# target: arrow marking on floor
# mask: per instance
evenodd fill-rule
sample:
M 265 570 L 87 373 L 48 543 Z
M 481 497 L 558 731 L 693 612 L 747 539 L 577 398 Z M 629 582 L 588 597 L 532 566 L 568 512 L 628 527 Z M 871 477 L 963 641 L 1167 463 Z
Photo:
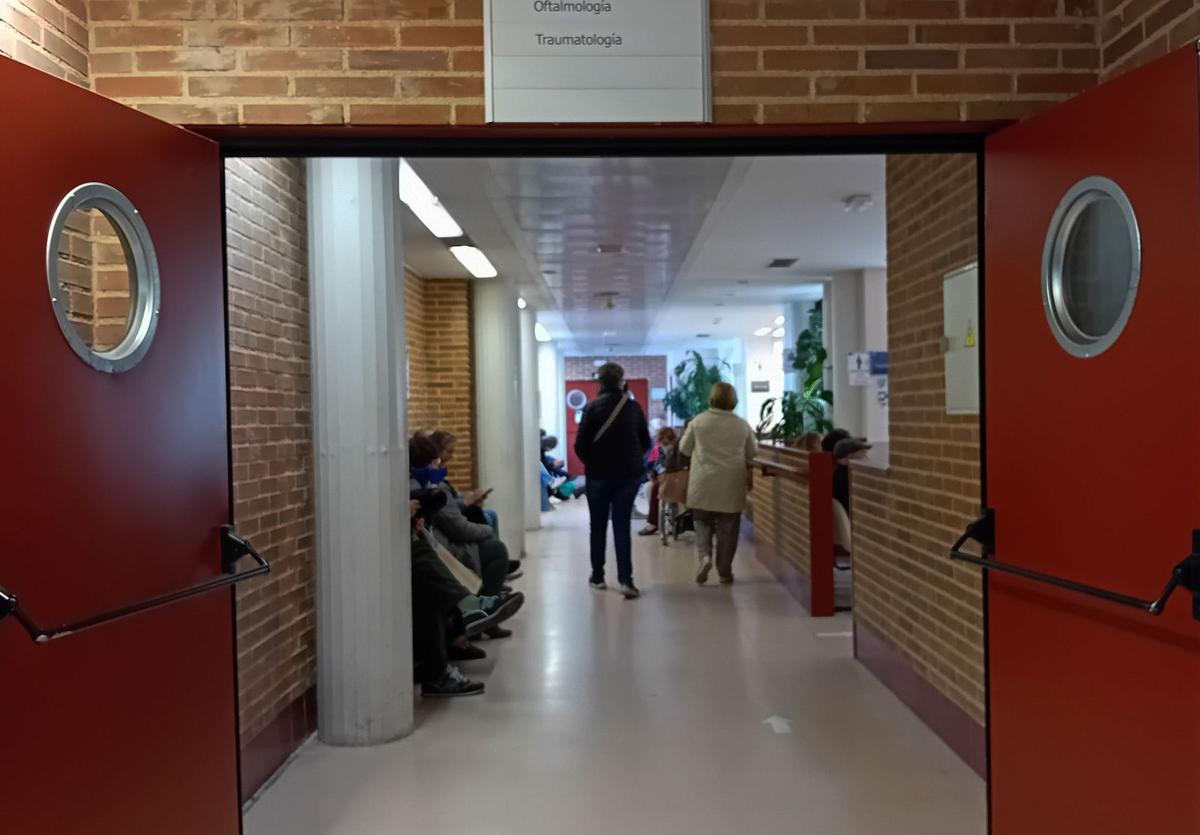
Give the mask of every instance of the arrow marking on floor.
M 791 720 L 775 715 L 774 715 L 762 721 L 764 725 L 769 725 L 775 734 L 792 734 Z

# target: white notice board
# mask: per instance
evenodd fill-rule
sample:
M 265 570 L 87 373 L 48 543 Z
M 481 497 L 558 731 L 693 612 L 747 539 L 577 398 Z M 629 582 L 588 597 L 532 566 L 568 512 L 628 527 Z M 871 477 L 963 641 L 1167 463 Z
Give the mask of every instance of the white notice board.
M 944 276 L 944 332 L 943 343 L 946 396 L 946 410 L 948 414 L 979 414 L 979 355 L 978 268 L 975 263 Z
M 711 119 L 710 94 L 708 0 L 484 0 L 486 116 L 488 122 L 546 123 L 561 122 L 705 122 Z

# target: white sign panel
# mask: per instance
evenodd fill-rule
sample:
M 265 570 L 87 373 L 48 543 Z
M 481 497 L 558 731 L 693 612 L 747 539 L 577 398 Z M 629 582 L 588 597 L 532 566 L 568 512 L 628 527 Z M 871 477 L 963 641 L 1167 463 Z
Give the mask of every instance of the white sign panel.
M 485 0 L 485 57 L 487 120 L 491 122 L 707 122 L 710 118 L 708 0 Z
M 848 354 L 847 366 L 849 385 L 854 386 L 868 386 L 870 382 L 870 354 L 866 352 L 853 352 Z

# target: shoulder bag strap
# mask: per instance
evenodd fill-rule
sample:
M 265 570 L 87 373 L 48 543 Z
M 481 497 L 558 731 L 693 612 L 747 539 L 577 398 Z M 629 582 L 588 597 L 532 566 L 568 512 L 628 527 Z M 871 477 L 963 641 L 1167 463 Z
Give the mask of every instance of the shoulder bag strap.
M 614 422 L 626 403 L 628 399 L 627 395 L 622 394 L 618 403 L 594 437 L 593 442 L 600 440 Z

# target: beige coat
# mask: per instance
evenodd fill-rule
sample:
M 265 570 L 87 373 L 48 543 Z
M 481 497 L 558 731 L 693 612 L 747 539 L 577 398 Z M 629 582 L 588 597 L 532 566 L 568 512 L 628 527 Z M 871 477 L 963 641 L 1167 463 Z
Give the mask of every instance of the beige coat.
M 748 469 L 757 453 L 757 440 L 749 424 L 731 412 L 711 409 L 694 418 L 685 432 L 679 449 L 682 453 L 691 457 L 687 506 L 692 509 L 729 513 L 739 513 L 745 508 L 748 489 Z

